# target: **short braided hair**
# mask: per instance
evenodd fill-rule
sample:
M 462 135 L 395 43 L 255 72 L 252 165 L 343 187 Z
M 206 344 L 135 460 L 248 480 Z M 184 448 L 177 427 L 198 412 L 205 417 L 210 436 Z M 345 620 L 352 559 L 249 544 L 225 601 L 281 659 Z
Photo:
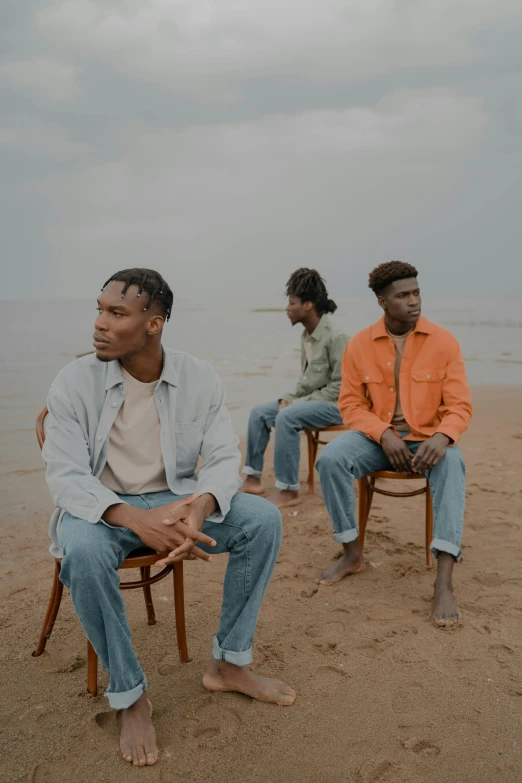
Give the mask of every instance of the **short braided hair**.
M 373 269 L 369 276 L 369 281 L 368 285 L 377 296 L 381 295 L 385 290 L 389 286 L 395 281 L 410 278 L 417 278 L 418 272 L 416 268 L 408 263 L 396 260 L 380 264 L 380 265 Z
M 130 286 L 135 285 L 138 287 L 138 296 L 145 292 L 149 297 L 149 301 L 144 310 L 148 310 L 154 301 L 162 310 L 165 321 L 169 320 L 172 311 L 173 301 L 173 294 L 169 286 L 160 274 L 156 271 L 144 268 L 130 268 L 118 272 L 106 281 L 102 288 L 102 292 L 112 281 L 123 282 L 122 297 L 124 296 Z
M 319 274 L 315 269 L 299 268 L 290 277 L 286 285 L 286 296 L 296 296 L 302 300 L 311 302 L 315 307 L 319 316 L 329 313 L 333 313 L 337 309 L 337 305 L 333 300 L 329 298 L 324 279 Z

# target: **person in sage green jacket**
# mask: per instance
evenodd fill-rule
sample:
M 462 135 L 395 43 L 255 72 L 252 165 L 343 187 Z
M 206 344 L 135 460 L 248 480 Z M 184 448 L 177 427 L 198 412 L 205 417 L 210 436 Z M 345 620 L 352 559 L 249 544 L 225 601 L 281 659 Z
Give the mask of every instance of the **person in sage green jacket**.
M 282 395 L 278 400 L 256 406 L 252 411 L 249 420 L 246 461 L 243 473 L 248 475 L 241 491 L 261 496 L 265 491 L 261 481 L 265 451 L 268 444 L 271 428 L 275 428 L 274 464 L 276 479 L 276 491 L 269 499 L 279 508 L 300 504 L 299 488 L 300 431 L 313 428 L 319 429 L 343 423 L 338 407 L 342 359 L 348 336 L 338 329 L 328 315 L 336 310 L 337 306 L 329 297 L 324 281 L 315 269 L 300 268 L 291 275 L 286 288 L 288 298 L 287 313 L 292 325 L 301 324 L 305 327 L 301 339 L 301 377 L 294 391 Z

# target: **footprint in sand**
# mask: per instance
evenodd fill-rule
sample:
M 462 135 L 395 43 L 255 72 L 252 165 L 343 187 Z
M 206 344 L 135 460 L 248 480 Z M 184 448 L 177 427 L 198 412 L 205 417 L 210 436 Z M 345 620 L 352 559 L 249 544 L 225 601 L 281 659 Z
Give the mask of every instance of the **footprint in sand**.
M 15 779 L 12 783 L 51 783 L 53 776 L 51 772 L 47 773 L 41 764 L 36 764 L 30 771 Z
M 489 647 L 489 652 L 502 667 L 506 667 L 512 664 L 515 653 L 513 649 L 507 645 L 501 644 L 496 644 Z
M 404 748 L 418 754 L 425 756 L 437 756 L 441 751 L 439 747 L 431 743 L 427 740 L 421 740 L 415 737 L 411 737 L 403 743 Z
M 498 573 L 494 572 L 488 573 L 479 573 L 474 575 L 473 579 L 480 584 L 486 587 L 497 587 L 505 583 L 506 580 Z
M 338 692 L 341 685 L 350 681 L 350 674 L 342 664 L 332 664 L 323 666 L 317 667 L 313 675 L 310 679 L 308 683 L 314 692 L 323 696 L 334 692 Z
M 345 634 L 345 624 L 339 621 L 332 621 L 316 626 L 309 626 L 305 631 L 305 635 L 312 639 L 328 642 L 338 642 L 342 640 Z
M 356 780 L 360 783 L 394 783 L 399 780 L 405 780 L 401 775 L 400 766 L 391 760 L 372 761 L 364 764 L 356 773 Z
M 229 701 L 234 701 L 238 703 L 237 707 L 223 707 L 223 694 L 218 694 L 218 700 L 214 695 L 210 694 L 201 699 L 185 719 L 185 727 L 187 735 L 197 740 L 199 744 L 206 744 L 211 746 L 217 743 L 229 742 L 235 738 L 243 721 L 242 714 L 249 704 L 244 697 L 230 695 Z
M 158 673 L 162 676 L 166 676 L 171 674 L 178 670 L 180 666 L 186 666 L 186 664 L 180 664 L 179 658 L 174 655 L 169 653 L 162 658 L 158 665 L 157 669 Z
M 94 717 L 96 724 L 107 733 L 113 735 L 119 735 L 119 727 L 117 723 L 117 710 L 112 710 L 110 711 L 97 713 Z
M 78 653 L 64 652 L 59 652 L 52 655 L 49 659 L 45 661 L 44 667 L 47 672 L 52 673 L 70 673 L 85 666 L 86 661 L 84 656 Z

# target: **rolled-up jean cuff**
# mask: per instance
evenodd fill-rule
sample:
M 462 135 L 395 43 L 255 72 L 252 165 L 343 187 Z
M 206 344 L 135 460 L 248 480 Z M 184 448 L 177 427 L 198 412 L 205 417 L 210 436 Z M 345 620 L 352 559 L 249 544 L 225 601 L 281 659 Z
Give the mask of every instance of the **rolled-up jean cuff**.
M 300 489 L 300 483 L 295 484 L 291 485 L 292 484 L 286 484 L 278 480 L 276 480 L 275 485 L 276 488 L 280 490 L 287 491 L 299 491 Z
M 334 533 L 333 537 L 336 542 L 341 544 L 348 543 L 354 541 L 358 538 L 359 533 L 357 528 L 353 528 L 339 533 Z
M 127 709 L 138 700 L 145 690 L 146 686 L 146 682 L 142 682 L 134 688 L 125 692 L 113 693 L 106 690 L 105 695 L 109 702 L 111 708 L 116 709 Z
M 459 562 L 461 558 L 462 553 L 459 547 L 449 542 L 439 539 L 433 539 L 430 546 L 430 549 L 434 557 L 437 559 L 439 552 L 445 552 L 450 554 L 454 556 L 457 562 Z
M 217 660 L 221 660 L 239 666 L 249 665 L 253 661 L 252 648 L 242 652 L 238 652 L 226 650 L 220 647 L 217 637 L 213 638 L 212 657 Z
M 257 471 L 252 468 L 249 466 L 244 466 L 243 470 L 243 474 L 253 476 L 257 478 L 261 478 L 262 474 L 262 471 Z

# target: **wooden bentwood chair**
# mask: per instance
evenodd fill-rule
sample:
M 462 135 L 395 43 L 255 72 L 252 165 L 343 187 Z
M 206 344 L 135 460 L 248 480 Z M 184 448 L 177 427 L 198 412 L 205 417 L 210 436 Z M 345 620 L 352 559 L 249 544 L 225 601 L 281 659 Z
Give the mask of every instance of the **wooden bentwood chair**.
M 151 567 L 164 556 L 144 547 L 133 552 L 125 559 L 120 569 L 139 568 L 141 579 L 134 581 L 120 583 L 120 589 L 143 589 L 149 625 L 154 625 L 156 621 L 150 586 L 163 579 L 172 571 L 173 575 L 176 630 L 179 656 L 182 663 L 187 663 L 189 659 L 186 637 L 184 598 L 183 561 L 168 565 L 158 573 L 151 577 Z M 34 658 L 41 655 L 52 632 L 60 606 L 63 592 L 63 585 L 59 579 L 61 559 L 55 558 L 54 578 L 49 602 L 38 644 L 33 654 Z M 97 696 L 97 655 L 89 640 L 87 646 L 87 690 L 92 696 Z M 36 424 L 36 435 L 41 449 L 45 439 L 45 421 L 48 411 L 45 407 L 39 414 Z
M 428 567 L 433 566 L 433 559 L 430 548 L 430 544 L 433 537 L 433 512 L 431 492 L 428 479 L 423 475 L 410 472 L 383 471 L 378 471 L 358 479 L 359 495 L 358 513 L 359 541 L 362 549 L 364 545 L 365 533 L 373 499 L 375 493 L 391 497 L 403 498 L 426 494 L 426 516 L 425 523 L 426 533 L 425 540 L 426 562 Z M 314 468 L 319 445 L 326 445 L 328 441 L 319 439 L 322 432 L 331 432 L 348 431 L 349 427 L 345 425 L 337 425 L 328 428 L 311 430 L 305 430 L 308 443 L 308 477 L 309 495 L 314 495 Z M 405 492 L 393 492 L 376 486 L 376 479 L 409 480 L 424 480 L 424 486 L 419 489 Z

